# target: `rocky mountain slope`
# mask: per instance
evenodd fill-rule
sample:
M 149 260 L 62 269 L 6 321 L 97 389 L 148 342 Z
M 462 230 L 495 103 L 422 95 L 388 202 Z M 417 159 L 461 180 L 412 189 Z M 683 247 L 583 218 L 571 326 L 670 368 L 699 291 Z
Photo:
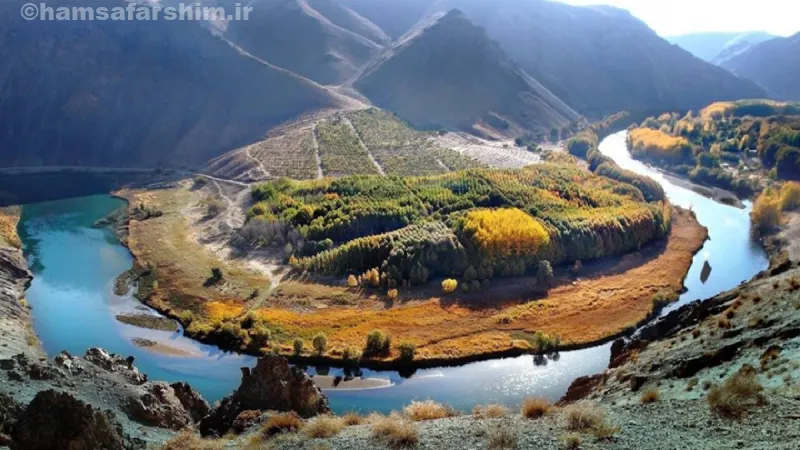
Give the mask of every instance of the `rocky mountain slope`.
M 1 2 L 0 7 L 0 57 L 4 62 L 0 75 L 0 145 L 3 149 L 3 166 L 76 165 L 121 167 L 138 166 L 191 165 L 205 161 L 223 152 L 255 141 L 276 125 L 316 111 L 342 107 L 347 101 L 311 81 L 243 54 L 196 22 L 184 21 L 23 21 L 15 2 Z M 90 0 L 79 2 L 80 6 L 110 6 L 126 4 L 116 0 Z M 47 6 L 79 5 L 72 0 L 60 0 Z
M 500 132 L 523 129 L 548 130 L 568 126 L 579 118 L 578 114 L 516 66 L 495 43 L 488 38 L 483 30 L 471 23 L 461 12 L 454 10 L 423 30 L 405 40 L 377 62 L 368 67 L 355 86 L 375 104 L 392 112 L 418 126 L 426 128 L 444 127 L 465 130 L 484 128 L 492 128 Z
M 797 75 L 800 70 L 800 33 L 789 37 L 772 39 L 751 47 L 722 63 L 723 67 L 740 76 L 753 80 L 763 87 L 774 97 L 783 100 L 800 100 L 800 86 Z
M 230 21 L 225 32 L 226 37 L 257 57 L 320 83 L 336 85 L 349 80 L 381 50 L 381 43 L 389 39 L 374 24 L 332 0 L 259 0 L 252 3 L 252 11 L 247 21 Z

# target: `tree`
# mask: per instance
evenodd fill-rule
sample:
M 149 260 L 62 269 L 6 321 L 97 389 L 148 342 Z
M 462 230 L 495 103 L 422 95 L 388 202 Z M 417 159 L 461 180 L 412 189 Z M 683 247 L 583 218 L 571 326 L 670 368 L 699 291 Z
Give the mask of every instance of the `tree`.
M 320 355 L 324 354 L 327 347 L 327 338 L 325 334 L 319 332 L 313 339 L 312 344 L 317 354 Z
M 449 294 L 453 292 L 457 289 L 458 285 L 458 284 L 457 280 L 453 279 L 447 279 L 442 282 L 442 289 L 443 293 L 448 294 Z
M 399 294 L 397 289 L 390 289 L 387 293 L 387 297 L 392 300 L 396 299 L 397 298 Z
M 347 283 L 348 287 L 353 288 L 354 288 L 358 287 L 359 283 L 355 275 L 352 274 L 348 276 Z
M 303 339 L 299 338 L 295 338 L 293 342 L 293 349 L 295 354 L 298 355 L 302 354 L 305 345 Z
M 389 353 L 391 345 L 391 338 L 383 332 L 379 330 L 373 330 L 368 334 L 366 344 L 364 351 L 364 354 L 368 356 L 383 356 Z
M 778 226 L 782 218 L 780 201 L 774 193 L 768 191 L 761 194 L 754 203 L 751 215 L 751 220 L 754 227 L 754 231 L 763 234 L 772 230 Z
M 398 348 L 400 355 L 400 359 L 404 361 L 411 361 L 414 359 L 416 347 L 412 344 L 406 342 L 401 344 Z
M 537 275 L 537 282 L 541 285 L 549 288 L 551 285 L 554 277 L 552 268 L 550 262 L 545 260 L 539 261 L 536 277 Z

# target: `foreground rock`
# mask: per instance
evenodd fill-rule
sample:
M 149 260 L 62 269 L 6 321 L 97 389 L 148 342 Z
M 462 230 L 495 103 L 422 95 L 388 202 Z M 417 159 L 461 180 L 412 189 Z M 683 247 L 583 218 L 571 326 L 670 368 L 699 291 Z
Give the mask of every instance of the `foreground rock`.
M 206 418 L 200 423 L 201 434 L 222 436 L 232 428 L 238 416 L 244 411 L 293 411 L 305 418 L 330 412 L 327 398 L 306 373 L 297 367 L 290 367 L 286 358 L 275 356 L 268 356 L 260 359 L 254 369 L 242 368 L 242 383 L 234 393 L 223 399 L 220 405 Z
M 195 427 L 210 410 L 208 403 L 186 383 L 151 382 L 135 367 L 133 358 L 124 358 L 96 348 L 88 350 L 84 357 L 75 357 L 64 351 L 52 360 L 31 357 L 24 353 L 0 361 L 0 442 L 5 435 L 7 445 L 15 449 L 134 449 L 165 441 L 176 431 Z M 45 430 L 37 434 L 36 429 Z

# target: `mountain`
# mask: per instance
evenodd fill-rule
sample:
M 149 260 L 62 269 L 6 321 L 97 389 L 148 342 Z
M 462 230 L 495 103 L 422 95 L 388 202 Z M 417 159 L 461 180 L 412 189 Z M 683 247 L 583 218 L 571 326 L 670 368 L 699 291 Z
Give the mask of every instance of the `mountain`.
M 417 23 L 436 0 L 338 0 L 343 4 L 367 18 L 378 26 L 393 39 L 398 39 Z
M 670 42 L 688 51 L 697 57 L 704 60 L 718 65 L 722 61 L 743 50 L 748 47 L 770 39 L 774 38 L 775 36 L 765 32 L 736 32 L 732 33 L 714 32 L 707 33 L 695 33 L 665 38 Z
M 226 37 L 256 57 L 323 84 L 341 84 L 351 79 L 371 60 L 376 57 L 382 47 L 380 43 L 389 39 L 378 27 L 350 10 L 332 0 L 255 0 L 251 5 L 253 9 L 248 20 L 230 21 L 224 33 Z
M 777 38 L 763 42 L 744 51 L 723 62 L 723 67 L 740 76 L 753 80 L 762 86 L 772 95 L 778 99 L 800 101 L 800 82 L 797 77 L 800 72 L 800 33 L 787 38 Z
M 440 127 L 477 130 L 490 127 L 499 132 L 539 129 L 548 131 L 553 127 L 563 127 L 578 119 L 579 115 L 519 68 L 505 54 L 498 45 L 487 37 L 484 30 L 471 23 L 461 12 L 454 10 L 432 24 L 409 37 L 365 70 L 354 86 L 376 105 L 394 112 L 407 121 L 422 127 Z
M 607 6 L 582 7 L 544 0 L 440 0 L 429 9 L 430 14 L 457 8 L 476 24 L 485 28 L 490 38 L 498 41 L 507 54 L 524 70 L 572 107 L 582 113 L 595 117 L 619 111 L 686 109 L 700 107 L 717 100 L 763 97 L 766 93 L 753 83 L 739 78 L 720 68 L 693 57 L 690 53 L 667 42 L 627 11 Z
M 1 2 L 0 7 L 0 116 L 0 144 L 3 166 L 76 165 L 121 167 L 199 164 L 226 151 L 258 140 L 273 126 L 319 110 L 342 107 L 344 100 L 315 83 L 279 68 L 258 61 L 243 54 L 196 22 L 180 21 L 22 21 L 17 3 Z M 60 0 L 47 6 L 124 6 L 126 2 L 111 0 Z

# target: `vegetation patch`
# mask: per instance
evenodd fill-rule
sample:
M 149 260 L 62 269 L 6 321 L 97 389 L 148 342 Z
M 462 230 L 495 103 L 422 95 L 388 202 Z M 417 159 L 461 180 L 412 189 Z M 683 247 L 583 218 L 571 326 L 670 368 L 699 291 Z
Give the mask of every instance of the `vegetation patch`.
M 116 320 L 126 324 L 142 328 L 157 330 L 174 332 L 180 330 L 174 320 L 158 316 L 142 314 L 123 314 L 116 316 Z
M 4 208 L 0 208 L 0 248 L 6 247 L 21 248 L 21 242 L 17 233 L 17 226 L 20 219 L 20 207 L 6 207 Z

